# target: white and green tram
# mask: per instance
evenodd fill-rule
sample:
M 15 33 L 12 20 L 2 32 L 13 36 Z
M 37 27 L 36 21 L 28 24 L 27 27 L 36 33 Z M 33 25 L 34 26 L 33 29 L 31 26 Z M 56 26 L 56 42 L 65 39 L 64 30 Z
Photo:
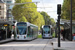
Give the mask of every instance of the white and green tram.
M 28 22 L 18 22 L 16 25 L 15 29 L 16 31 L 15 40 L 29 40 L 36 39 L 38 35 L 38 26 L 32 24 Z
M 42 28 L 42 38 L 52 38 L 52 26 L 50 25 L 43 25 Z

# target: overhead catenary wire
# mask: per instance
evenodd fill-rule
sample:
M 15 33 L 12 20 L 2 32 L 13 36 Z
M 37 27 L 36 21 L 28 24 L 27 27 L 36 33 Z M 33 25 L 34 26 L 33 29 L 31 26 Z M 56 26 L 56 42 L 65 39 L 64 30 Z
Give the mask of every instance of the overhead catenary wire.
M 26 2 L 22 3 L 6 3 L 6 5 L 19 5 L 24 4 L 35 3 L 40 3 L 38 2 Z
M 52 8 L 50 7 L 21 7 L 24 8 Z

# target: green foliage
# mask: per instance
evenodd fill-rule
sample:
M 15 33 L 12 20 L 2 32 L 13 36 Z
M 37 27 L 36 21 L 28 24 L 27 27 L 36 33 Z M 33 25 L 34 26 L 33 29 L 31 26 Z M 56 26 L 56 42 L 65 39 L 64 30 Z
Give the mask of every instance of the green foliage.
M 42 11 L 41 14 L 42 15 L 43 15 L 45 21 L 45 25 L 49 25 L 50 24 L 49 20 L 50 22 L 50 17 L 46 12 Z
M 50 18 L 51 24 L 54 28 L 55 25 L 55 22 L 53 18 Z
M 64 2 L 62 7 L 62 11 L 61 18 L 64 19 L 68 19 L 69 21 L 70 17 L 70 8 L 71 10 L 70 6 L 71 8 L 70 0 L 64 0 Z M 75 16 L 74 18 L 75 14 L 75 0 L 72 0 L 72 19 L 75 20 Z
M 55 32 L 53 32 L 52 37 L 55 37 Z
M 23 21 L 21 22 L 27 22 L 27 20 L 24 16 L 20 18 L 19 21 L 19 22 Z
M 41 33 L 39 36 L 38 34 L 38 38 L 42 38 L 42 37 Z
M 14 19 L 18 21 L 19 22 L 23 21 L 24 22 L 29 22 L 38 26 L 39 30 L 40 28 L 41 27 L 39 26 L 44 25 L 45 21 L 44 23 L 44 19 L 42 15 L 38 12 L 37 13 L 37 8 L 28 8 L 31 7 L 35 7 L 37 6 L 33 3 L 29 3 L 27 4 L 15 5 L 12 10 L 12 13 L 14 17 Z M 32 0 L 16 0 L 15 4 L 16 3 L 19 3 L 32 2 Z
M 50 25 L 54 26 L 55 24 L 55 22 L 53 18 L 50 18 L 50 17 L 46 12 L 42 11 L 41 13 L 43 16 L 45 21 L 45 25 Z
M 33 21 L 35 22 L 32 22 L 33 24 L 38 25 L 40 31 L 40 26 L 41 26 L 45 24 L 43 16 L 42 16 L 38 11 L 36 16 L 39 17 Z

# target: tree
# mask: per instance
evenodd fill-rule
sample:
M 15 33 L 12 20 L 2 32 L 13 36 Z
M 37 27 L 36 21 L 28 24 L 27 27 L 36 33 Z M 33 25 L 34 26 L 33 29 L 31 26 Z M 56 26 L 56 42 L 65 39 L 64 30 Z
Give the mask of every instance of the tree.
M 71 11 L 70 6 L 71 8 L 70 0 L 64 0 L 64 2 L 62 8 L 62 12 L 61 17 L 62 19 L 66 19 L 70 20 L 70 9 Z M 72 0 L 72 19 L 75 20 L 75 16 L 74 18 L 75 14 L 75 6 L 74 6 L 75 4 L 75 0 Z
M 55 20 L 52 18 L 50 18 L 51 22 L 51 24 L 54 28 L 55 24 Z
M 51 25 L 55 24 L 55 22 L 53 18 L 49 18 L 51 17 L 45 12 L 43 10 L 41 13 L 43 16 L 45 21 L 45 25 Z
M 36 18 L 34 22 L 33 23 L 33 24 L 38 25 L 40 31 L 40 27 L 43 25 L 45 25 L 45 22 L 43 17 L 38 11 L 36 16 L 39 18 Z
M 46 12 L 42 11 L 41 13 L 40 11 L 41 15 L 43 15 L 45 21 L 45 25 L 49 25 L 50 17 Z
M 19 22 L 23 21 L 21 22 L 27 22 L 27 21 L 38 26 L 40 30 L 40 26 L 43 25 L 44 25 L 44 19 L 42 15 L 38 12 L 37 13 L 37 8 L 27 8 L 30 7 L 35 7 L 37 6 L 33 3 L 29 3 L 29 4 L 15 5 L 12 10 L 12 15 L 13 13 L 14 19 L 15 19 Z M 32 0 L 16 0 L 15 4 L 16 3 L 21 3 L 28 2 L 32 2 Z
M 30 21 L 29 18 L 32 18 L 30 19 L 35 18 L 34 14 L 33 14 L 36 10 L 36 8 L 25 8 L 28 7 L 35 7 L 37 6 L 33 3 L 29 3 L 29 4 L 16 5 L 13 7 L 12 12 L 12 13 L 15 18 L 15 19 L 19 21 L 19 20 L 22 16 L 26 16 L 24 17 L 28 20 L 26 21 Z M 32 0 L 16 0 L 16 3 L 21 3 L 28 2 L 32 2 Z M 31 13 L 32 13 L 32 14 L 31 15 Z

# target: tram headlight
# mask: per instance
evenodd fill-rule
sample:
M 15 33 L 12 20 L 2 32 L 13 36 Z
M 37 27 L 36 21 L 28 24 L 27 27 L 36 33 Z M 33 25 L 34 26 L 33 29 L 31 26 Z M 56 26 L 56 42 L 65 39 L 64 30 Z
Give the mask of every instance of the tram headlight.
M 19 36 L 16 37 L 19 38 Z

